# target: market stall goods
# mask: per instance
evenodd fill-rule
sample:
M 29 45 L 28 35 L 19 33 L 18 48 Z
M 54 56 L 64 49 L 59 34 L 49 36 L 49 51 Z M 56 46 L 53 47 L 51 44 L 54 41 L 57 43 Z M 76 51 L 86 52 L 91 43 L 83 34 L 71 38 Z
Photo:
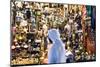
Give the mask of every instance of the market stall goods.
M 96 25 L 96 6 L 88 5 L 67 4 L 57 3 L 47 3 L 39 2 L 27 1 L 23 1 L 11 0 L 11 65 L 26 65 L 31 64 L 35 65 L 48 64 L 65 63 L 84 62 L 91 61 L 95 61 L 96 59 Z

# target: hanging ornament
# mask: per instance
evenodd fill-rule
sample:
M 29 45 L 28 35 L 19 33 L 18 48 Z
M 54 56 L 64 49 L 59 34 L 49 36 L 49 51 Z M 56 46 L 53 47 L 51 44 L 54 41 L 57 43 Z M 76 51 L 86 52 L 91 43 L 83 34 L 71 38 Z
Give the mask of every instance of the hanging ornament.
M 73 33 L 72 37 L 73 35 L 73 39 L 75 39 L 75 34 Z
M 20 45 L 15 46 L 18 48 L 20 48 Z
M 16 27 L 14 26 L 12 30 L 14 33 L 16 31 Z
M 17 42 L 17 39 L 15 37 L 14 42 Z
M 22 40 L 22 36 L 19 36 L 19 39 Z
M 16 48 L 13 44 L 11 47 L 11 49 L 15 49 Z
M 67 44 L 68 45 L 70 45 L 70 41 L 68 39 Z
M 29 39 L 28 42 L 31 42 L 31 39 Z
M 27 24 L 28 24 L 26 20 L 22 20 L 20 24 L 20 26 L 27 26 Z
M 28 48 L 28 44 L 27 46 L 25 43 L 24 48 Z
M 25 28 L 23 30 L 26 34 L 28 29 L 26 28 Z
M 15 3 L 17 7 L 22 8 L 22 2 L 18 1 L 15 2 Z

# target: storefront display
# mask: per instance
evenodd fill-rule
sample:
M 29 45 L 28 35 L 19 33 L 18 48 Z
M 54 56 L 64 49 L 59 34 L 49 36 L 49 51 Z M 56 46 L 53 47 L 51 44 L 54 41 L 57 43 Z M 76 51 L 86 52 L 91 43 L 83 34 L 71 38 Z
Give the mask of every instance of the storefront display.
M 32 64 L 35 65 L 48 64 L 69 63 L 80 62 L 95 61 L 96 59 L 96 45 L 95 41 L 96 37 L 95 35 L 96 31 L 95 28 L 96 20 L 96 16 L 95 10 L 96 12 L 96 7 L 91 5 L 83 5 L 71 4 L 53 3 L 47 3 L 28 1 L 19 1 L 11 0 L 11 64 L 12 66 L 23 65 L 28 65 Z M 51 32 L 52 31 L 54 32 Z

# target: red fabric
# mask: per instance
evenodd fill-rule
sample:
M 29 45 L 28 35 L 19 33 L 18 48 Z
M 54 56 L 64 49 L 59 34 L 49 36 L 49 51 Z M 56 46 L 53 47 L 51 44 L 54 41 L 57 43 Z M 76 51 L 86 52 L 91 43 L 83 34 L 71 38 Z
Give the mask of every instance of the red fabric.
M 90 55 L 91 54 L 95 53 L 95 49 L 94 42 L 92 42 L 89 38 L 88 36 L 87 41 L 87 51 Z

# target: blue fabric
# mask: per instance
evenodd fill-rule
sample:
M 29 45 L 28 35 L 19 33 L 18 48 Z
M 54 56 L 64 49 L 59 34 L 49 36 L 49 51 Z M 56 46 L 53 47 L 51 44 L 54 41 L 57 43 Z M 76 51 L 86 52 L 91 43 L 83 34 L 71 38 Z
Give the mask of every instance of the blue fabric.
M 48 36 L 52 41 L 53 43 L 51 48 L 48 52 L 48 62 L 49 64 L 54 63 L 65 63 L 66 62 L 65 51 L 65 47 L 63 46 L 65 46 L 61 39 L 60 38 L 60 34 L 58 30 L 56 29 L 52 29 L 48 31 Z

